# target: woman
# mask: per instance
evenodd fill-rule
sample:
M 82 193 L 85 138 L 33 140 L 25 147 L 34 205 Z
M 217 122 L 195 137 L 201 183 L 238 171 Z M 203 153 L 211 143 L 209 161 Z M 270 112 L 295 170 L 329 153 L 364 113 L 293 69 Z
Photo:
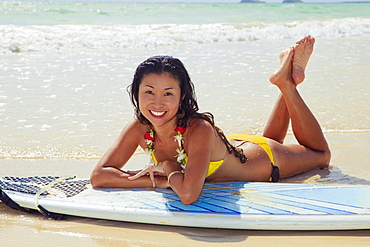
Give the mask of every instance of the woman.
M 198 200 L 204 181 L 277 181 L 280 177 L 286 177 L 319 167 L 322 168 L 328 166 L 330 159 L 330 150 L 318 123 L 300 96 L 296 88 L 304 79 L 304 70 L 313 49 L 314 38 L 307 36 L 280 54 L 281 67 L 270 76 L 270 81 L 279 88 L 281 92 L 262 136 L 254 136 L 237 134 L 226 137 L 214 124 L 213 117 L 210 113 L 198 113 L 198 108 L 190 78 L 181 61 L 172 57 L 162 56 L 149 58 L 138 66 L 130 90 L 131 99 L 136 112 L 135 117 L 122 131 L 116 142 L 101 159 L 92 173 L 91 180 L 93 187 L 145 187 L 172 188 L 184 204 L 191 204 Z M 152 164 L 135 174 L 121 170 L 139 145 L 152 157 Z M 298 145 L 283 145 L 290 120 Z

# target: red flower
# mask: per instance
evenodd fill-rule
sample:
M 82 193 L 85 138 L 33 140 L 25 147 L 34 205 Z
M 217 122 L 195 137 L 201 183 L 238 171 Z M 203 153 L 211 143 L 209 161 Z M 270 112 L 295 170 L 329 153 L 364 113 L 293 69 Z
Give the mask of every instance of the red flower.
M 144 138 L 150 141 L 154 141 L 154 136 L 150 136 L 152 135 L 148 132 L 146 132 L 144 136 Z
M 186 132 L 186 128 L 178 126 L 178 127 L 174 129 L 176 132 L 181 132 L 179 133 L 184 134 Z

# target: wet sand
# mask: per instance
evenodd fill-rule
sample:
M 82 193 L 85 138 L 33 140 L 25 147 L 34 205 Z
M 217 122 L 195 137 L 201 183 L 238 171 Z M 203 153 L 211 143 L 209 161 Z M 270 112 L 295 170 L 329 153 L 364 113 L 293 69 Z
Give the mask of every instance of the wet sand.
M 66 221 L 54 221 L 41 218 L 38 216 L 23 216 L 19 213 L 10 212 L 1 205 L 0 210 L 8 215 L 5 219 L 3 215 L 0 225 L 3 246 L 27 246 L 31 247 L 36 246 L 94 246 L 298 246 L 368 246 L 370 239 L 370 230 L 346 231 L 259 231 L 237 230 L 209 229 L 161 226 L 100 220 L 77 218 L 79 217 L 68 217 Z M 22 221 L 21 225 L 15 223 L 18 221 Z

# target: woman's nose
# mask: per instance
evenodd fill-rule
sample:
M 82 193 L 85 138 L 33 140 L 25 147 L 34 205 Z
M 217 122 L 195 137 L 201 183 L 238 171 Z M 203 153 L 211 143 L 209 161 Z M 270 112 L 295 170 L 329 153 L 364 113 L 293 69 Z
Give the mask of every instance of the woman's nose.
M 157 106 L 159 106 L 163 105 L 163 98 L 160 96 L 156 96 L 154 100 L 154 104 Z

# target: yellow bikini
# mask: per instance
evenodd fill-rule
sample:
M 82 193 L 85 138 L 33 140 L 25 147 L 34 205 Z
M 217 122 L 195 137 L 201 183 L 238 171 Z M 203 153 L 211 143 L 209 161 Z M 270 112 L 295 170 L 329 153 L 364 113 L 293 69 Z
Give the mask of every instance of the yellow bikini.
M 266 137 L 254 135 L 244 134 L 233 134 L 226 137 L 229 139 L 231 139 L 241 141 L 251 142 L 258 145 L 265 150 L 265 151 L 270 159 L 272 165 L 273 163 L 274 165 L 274 159 L 272 151 L 268 143 L 268 139 Z
M 251 142 L 258 145 L 265 150 L 265 151 L 270 159 L 272 165 L 274 165 L 274 159 L 271 148 L 270 147 L 268 143 L 268 139 L 264 137 L 255 135 L 243 134 L 233 134 L 225 137 L 227 137 L 227 139 L 231 139 L 241 141 Z M 207 177 L 214 173 L 222 164 L 225 160 L 220 160 L 218 161 L 210 162 L 206 178 Z
M 219 167 L 220 166 L 221 166 L 224 161 L 225 160 L 218 160 L 220 161 L 216 161 L 210 162 L 208 169 L 208 171 L 206 177 L 207 177 L 214 173 Z M 152 157 L 152 158 L 155 163 L 159 163 L 158 162 L 153 152 Z M 187 156 L 185 159 L 186 163 L 188 159 L 188 158 Z
M 272 167 L 272 171 L 269 180 L 271 182 L 278 182 L 280 175 L 279 167 L 274 165 L 274 157 L 271 149 L 268 143 L 268 139 L 266 137 L 253 135 L 243 134 L 234 134 L 227 136 L 228 139 L 232 139 L 241 141 L 245 141 L 254 143 L 258 145 L 265 150 L 265 151 L 270 159 L 270 162 Z
M 260 147 L 264 149 L 270 159 L 272 165 L 274 170 L 274 159 L 272 151 L 268 143 L 268 139 L 264 137 L 260 136 L 245 134 L 233 134 L 228 136 L 227 135 L 227 139 L 231 139 L 241 141 L 251 142 L 256 144 L 260 146 Z M 211 161 L 209 164 L 208 171 L 206 177 L 208 177 L 212 174 L 223 164 L 224 160 L 220 160 L 218 161 Z M 152 158 L 155 163 L 159 163 L 158 162 L 153 152 L 152 154 Z M 271 176 L 270 181 L 274 181 L 274 180 L 273 176 L 272 178 Z M 185 159 L 186 163 L 187 161 L 187 156 Z
M 234 134 L 227 136 L 228 139 L 232 139 L 241 141 L 245 141 L 254 143 L 258 145 L 265 150 L 265 151 L 270 159 L 270 162 L 272 167 L 272 171 L 269 180 L 271 182 L 278 182 L 278 181 L 280 177 L 280 172 L 278 166 L 274 166 L 274 157 L 271 149 L 268 143 L 268 139 L 266 137 L 253 135 L 243 134 Z

